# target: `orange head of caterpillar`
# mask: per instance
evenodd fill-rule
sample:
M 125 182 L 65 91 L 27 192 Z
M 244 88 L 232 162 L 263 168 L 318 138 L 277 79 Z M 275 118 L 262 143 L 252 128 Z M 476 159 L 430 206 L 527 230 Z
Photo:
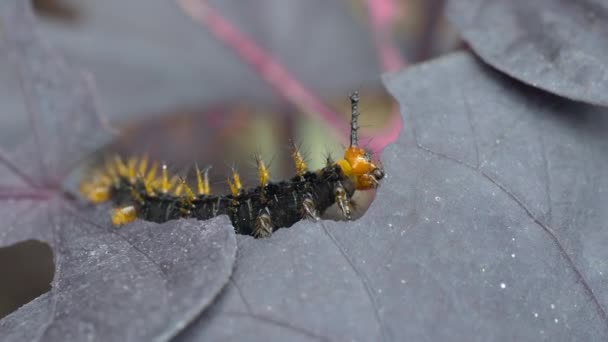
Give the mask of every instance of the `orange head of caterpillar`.
M 337 164 L 345 175 L 349 177 L 354 182 L 356 190 L 364 190 L 376 188 L 380 180 L 385 177 L 384 170 L 378 165 L 374 163 L 369 152 L 363 148 L 358 146 L 358 119 L 359 113 L 358 108 L 359 96 L 357 91 L 350 95 L 351 105 L 351 127 L 350 146 L 345 150 L 344 159 L 338 161 Z
M 344 159 L 337 161 L 337 165 L 341 168 L 342 172 L 354 182 L 355 188 L 357 190 L 366 190 L 376 188 L 381 180 L 385 177 L 385 173 L 383 169 L 372 160 L 370 153 L 363 148 L 356 146 L 351 146 L 345 150 Z

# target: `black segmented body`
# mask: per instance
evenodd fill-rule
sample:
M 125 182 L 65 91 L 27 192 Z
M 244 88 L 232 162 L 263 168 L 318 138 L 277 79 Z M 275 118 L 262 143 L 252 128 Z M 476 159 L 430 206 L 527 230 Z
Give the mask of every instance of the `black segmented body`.
M 143 182 L 138 181 L 134 184 L 129 183 L 127 179 L 123 178 L 111 189 L 111 199 L 119 205 L 132 204 L 136 207 L 137 216 L 141 219 L 160 223 L 179 218 L 194 218 L 202 220 L 206 220 L 219 215 L 228 215 L 238 234 L 254 235 L 257 219 L 262 214 L 267 214 L 270 218 L 273 229 L 289 227 L 306 216 L 303 203 L 307 199 L 312 200 L 315 209 L 321 214 L 328 208 L 336 202 L 336 193 L 339 188 L 343 188 L 349 199 L 353 194 L 355 189 L 353 184 L 337 165 L 331 165 L 314 172 L 307 172 L 288 181 L 267 184 L 264 188 L 260 186 L 243 192 L 237 196 L 229 195 L 220 196 L 208 195 L 199 195 L 189 202 L 183 197 L 179 197 L 168 194 L 162 194 L 151 196 L 146 193 Z

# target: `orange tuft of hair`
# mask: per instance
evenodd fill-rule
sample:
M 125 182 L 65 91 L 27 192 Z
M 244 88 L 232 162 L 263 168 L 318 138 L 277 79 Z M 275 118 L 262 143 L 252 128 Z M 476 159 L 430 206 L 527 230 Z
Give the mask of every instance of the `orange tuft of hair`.
M 369 155 L 365 149 L 357 146 L 351 146 L 345 150 L 344 158 L 336 162 L 346 176 L 347 176 L 354 182 L 356 190 L 365 190 L 377 188 L 379 178 L 377 180 L 374 173 L 381 169 L 369 157 Z

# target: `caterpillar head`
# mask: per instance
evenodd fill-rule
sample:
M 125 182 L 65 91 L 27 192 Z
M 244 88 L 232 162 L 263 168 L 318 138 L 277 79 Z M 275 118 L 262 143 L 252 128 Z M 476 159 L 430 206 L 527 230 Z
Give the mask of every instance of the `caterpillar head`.
M 337 165 L 341 168 L 342 172 L 354 182 L 355 189 L 360 190 L 364 190 L 376 188 L 379 184 L 379 181 L 385 177 L 385 172 L 380 166 L 374 163 L 369 152 L 363 148 L 358 146 L 358 118 L 359 114 L 358 107 L 359 97 L 358 92 L 353 92 L 350 97 L 351 103 L 351 129 L 350 146 L 345 151 L 343 159 L 338 161 Z
M 370 153 L 363 148 L 356 146 L 351 146 L 345 150 L 344 159 L 337 162 L 343 173 L 353 181 L 356 190 L 366 190 L 376 188 L 381 180 L 385 177 L 385 173 L 381 166 L 377 165 L 372 159 Z

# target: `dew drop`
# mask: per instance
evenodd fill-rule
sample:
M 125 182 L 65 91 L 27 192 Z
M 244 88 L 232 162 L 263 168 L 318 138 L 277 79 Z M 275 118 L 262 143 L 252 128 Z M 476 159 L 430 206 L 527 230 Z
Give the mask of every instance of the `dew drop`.
M 441 197 L 440 196 L 436 196 L 435 199 L 436 202 L 440 202 L 441 201 Z
M 501 289 L 505 289 L 506 288 L 506 284 L 505 283 L 501 283 L 500 285 Z
M 535 312 L 534 315 L 535 318 L 538 318 L 539 314 L 538 316 L 538 313 Z

